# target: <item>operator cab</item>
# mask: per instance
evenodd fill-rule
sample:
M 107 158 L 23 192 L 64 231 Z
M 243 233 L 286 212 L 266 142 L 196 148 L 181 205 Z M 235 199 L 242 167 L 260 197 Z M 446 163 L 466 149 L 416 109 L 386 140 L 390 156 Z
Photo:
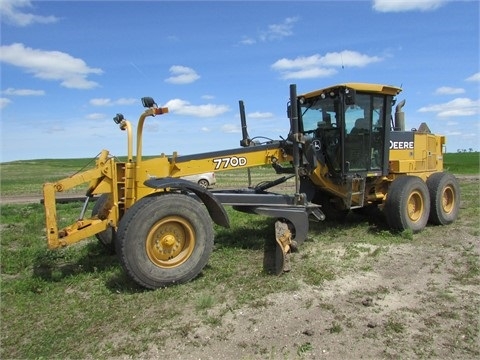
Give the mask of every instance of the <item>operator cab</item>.
M 373 176 L 386 175 L 388 171 L 388 150 L 390 128 L 391 110 L 394 100 L 394 96 L 401 92 L 400 88 L 375 84 L 353 83 L 348 83 L 323 89 L 298 96 L 298 108 L 299 132 L 303 134 L 305 139 L 304 153 L 309 163 L 313 160 L 327 166 L 330 176 L 334 178 L 342 178 L 353 175 Z

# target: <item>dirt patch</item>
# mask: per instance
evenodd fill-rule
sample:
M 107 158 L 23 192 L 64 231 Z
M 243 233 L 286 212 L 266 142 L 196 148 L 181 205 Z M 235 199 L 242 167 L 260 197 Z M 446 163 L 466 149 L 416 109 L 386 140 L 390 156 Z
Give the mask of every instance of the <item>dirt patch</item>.
M 480 248 L 478 237 L 465 232 L 462 227 L 453 225 L 445 230 L 441 238 L 416 240 L 409 244 L 391 245 L 382 249 L 369 270 L 349 272 L 320 286 L 301 285 L 298 291 L 274 294 L 243 308 L 231 310 L 224 304 L 208 310 L 208 316 L 221 319 L 215 325 L 206 323 L 196 314 L 186 315 L 178 325 L 184 332 L 164 329 L 157 335 L 165 341 L 163 345 L 150 344 L 148 350 L 137 356 L 141 358 L 186 359 L 404 359 L 420 358 L 443 359 L 475 359 L 480 356 L 479 339 L 479 325 L 480 293 L 478 267 Z M 341 255 L 341 248 L 331 251 Z

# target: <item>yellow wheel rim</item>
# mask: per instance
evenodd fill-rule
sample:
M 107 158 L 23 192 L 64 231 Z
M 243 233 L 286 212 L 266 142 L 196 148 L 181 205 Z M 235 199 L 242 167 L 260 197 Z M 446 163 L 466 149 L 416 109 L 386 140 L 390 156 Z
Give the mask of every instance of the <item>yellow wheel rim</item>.
M 407 207 L 408 215 L 411 221 L 416 222 L 421 219 L 424 209 L 423 198 L 421 193 L 417 191 L 413 191 L 410 195 L 408 199 Z
M 176 216 L 171 216 L 163 219 L 155 224 L 151 229 L 147 237 L 146 244 L 146 251 L 149 258 L 155 265 L 164 268 L 172 268 L 180 265 L 188 259 L 194 250 L 195 244 L 195 234 L 191 224 L 183 218 Z
M 448 214 L 449 213 L 454 209 L 455 205 L 455 196 L 454 189 L 450 186 L 448 186 L 444 188 L 442 195 L 442 208 L 444 212 Z

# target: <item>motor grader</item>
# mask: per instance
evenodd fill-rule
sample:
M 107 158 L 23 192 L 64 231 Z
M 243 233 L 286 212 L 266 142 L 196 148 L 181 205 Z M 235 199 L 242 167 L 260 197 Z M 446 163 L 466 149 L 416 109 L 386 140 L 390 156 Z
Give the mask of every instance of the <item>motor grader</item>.
M 446 141 L 444 136 L 432 134 L 424 122 L 419 128 L 406 131 L 402 100 L 393 110 L 400 87 L 362 83 L 345 83 L 298 95 L 295 83 L 290 86 L 290 99 L 286 107 L 291 129 L 286 137 L 262 142 L 248 136 L 244 104 L 239 101 L 242 136 L 239 148 L 182 156 L 176 154 L 144 157 L 142 153 L 142 133 L 146 119 L 168 113 L 168 108 L 159 107 L 151 97 L 141 98 L 145 110 L 139 117 L 136 134 L 136 153 L 133 154 L 134 126 L 120 113 L 113 119 L 127 134 L 127 161 L 119 161 L 104 150 L 98 155 L 94 168 L 53 183 L 46 183 L 43 188 L 48 246 L 52 249 L 66 246 L 95 235 L 105 245 L 114 248 L 126 273 L 141 286 L 153 289 L 188 281 L 196 277 L 207 263 L 214 244 L 214 223 L 229 228 L 229 220 L 225 207 L 229 206 L 238 211 L 275 218 L 275 240 L 267 240 L 264 262 L 265 269 L 280 275 L 284 270 L 286 255 L 299 247 L 306 238 L 310 220 L 341 219 L 351 210 L 381 209 L 390 228 L 394 231 L 421 231 L 428 222 L 445 225 L 454 221 L 458 213 L 460 198 L 459 186 L 455 177 L 443 171 L 443 156 Z M 218 172 L 262 166 L 272 165 L 272 180 L 244 188 L 208 190 L 180 177 L 211 171 Z M 59 229 L 57 223 L 56 194 L 88 182 L 85 200 L 78 220 L 72 225 Z M 271 191 L 275 186 L 285 183 L 289 178 L 295 182 L 292 194 Z M 86 214 L 89 201 L 96 199 L 90 218 Z

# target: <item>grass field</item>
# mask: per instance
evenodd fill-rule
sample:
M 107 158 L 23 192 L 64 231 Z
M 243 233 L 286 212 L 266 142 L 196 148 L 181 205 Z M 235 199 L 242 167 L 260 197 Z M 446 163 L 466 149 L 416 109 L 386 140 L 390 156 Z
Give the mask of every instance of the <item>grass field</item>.
M 43 159 L 44 160 L 17 161 L 0 164 L 0 196 L 27 195 L 36 195 L 41 194 L 42 184 L 64 178 L 94 166 L 94 160 L 90 159 L 65 159 L 61 160 Z M 471 153 L 451 153 L 445 154 L 444 165 L 445 170 L 455 174 L 480 174 L 480 152 L 473 152 Z M 248 179 L 246 170 L 235 170 L 233 171 L 217 173 L 217 179 L 220 185 L 225 186 L 243 186 L 248 185 Z M 275 174 L 269 166 L 265 166 L 257 169 L 253 173 L 252 183 L 254 184 L 269 179 L 275 178 Z
M 189 283 L 156 291 L 146 291 L 135 284 L 123 273 L 115 256 L 107 254 L 94 238 L 65 249 L 50 251 L 46 248 L 43 208 L 39 203 L 18 205 L 0 205 L 1 254 L 1 334 L 0 359 L 103 358 L 134 357 L 148 350 L 148 344 L 154 342 L 160 347 L 168 340 L 158 335 L 165 329 L 181 338 L 191 336 L 195 328 L 185 319 L 190 317 L 211 329 L 221 326 L 226 314 L 244 307 L 255 309 L 267 306 L 266 296 L 283 292 L 294 292 L 306 286 L 317 288 L 348 273 L 368 273 L 381 254 L 393 247 L 439 236 L 444 232 L 443 227 L 430 227 L 421 234 L 402 233 L 396 234 L 389 232 L 381 222 L 373 224 L 361 216 L 350 214 L 348 224 L 312 224 L 311 234 L 299 253 L 292 257 L 293 271 L 276 278 L 262 272 L 263 246 L 265 239 L 272 236 L 273 220 L 228 210 L 233 229 L 216 228 L 215 249 L 207 266 L 200 277 Z M 1 164 L 2 195 L 40 194 L 41 183 L 73 173 L 88 162 L 80 160 L 42 160 Z M 463 204 L 460 222 L 470 236 L 480 237 L 478 222 L 480 211 L 478 182 L 461 182 Z M 479 174 L 479 153 L 447 154 L 444 167 L 457 174 Z M 479 286 L 478 280 L 480 272 L 477 255 L 469 248 L 464 248 L 462 263 L 457 264 L 463 269 L 460 280 L 466 286 Z M 463 348 L 462 353 L 474 357 L 479 354 L 472 343 L 479 339 L 473 334 L 479 327 L 474 323 L 466 329 L 468 336 L 451 345 Z M 58 204 L 62 222 L 71 223 L 78 217 L 80 203 Z M 245 182 L 247 178 L 239 173 L 230 172 L 218 175 L 218 181 L 227 183 Z M 385 330 L 393 334 L 402 332 L 402 322 L 389 322 Z M 261 168 L 253 176 L 256 183 L 271 174 L 271 169 Z M 331 327 L 331 333 L 342 333 L 340 317 Z M 309 351 L 311 347 L 308 343 L 298 344 L 297 355 Z M 448 294 L 440 293 L 437 302 L 443 301 Z M 469 308 L 469 315 L 473 318 L 479 314 Z M 331 255 L 341 253 L 340 257 Z
M 480 166 L 480 152 L 470 152 L 468 153 L 449 153 L 445 154 L 444 163 L 444 168 L 445 170 L 454 174 L 480 174 L 479 166 Z

